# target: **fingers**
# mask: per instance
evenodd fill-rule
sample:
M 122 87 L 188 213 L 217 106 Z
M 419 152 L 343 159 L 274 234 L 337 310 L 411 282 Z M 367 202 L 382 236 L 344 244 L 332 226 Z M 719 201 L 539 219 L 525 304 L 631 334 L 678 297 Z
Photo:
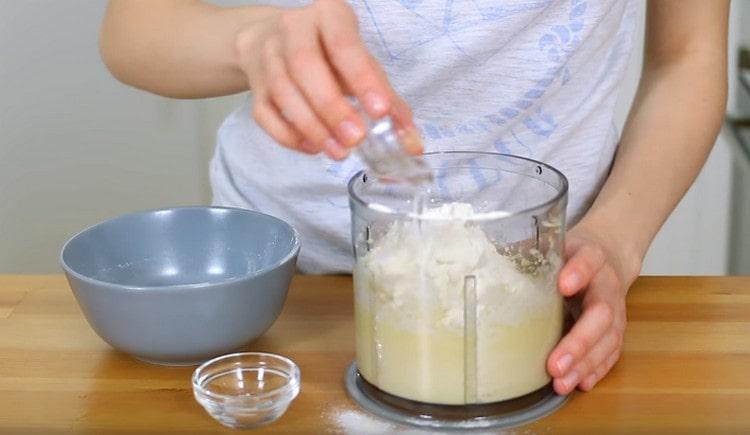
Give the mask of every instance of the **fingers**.
M 254 118 L 276 140 L 283 145 L 313 154 L 322 151 L 334 159 L 345 159 L 353 148 L 365 138 L 367 128 L 364 121 L 346 97 L 349 93 L 357 98 L 370 118 L 377 119 L 389 114 L 393 117 L 406 149 L 411 154 L 422 153 L 422 145 L 413 123 L 411 111 L 406 103 L 396 95 L 379 64 L 370 54 L 359 35 L 356 16 L 347 2 L 340 0 L 318 0 L 309 6 L 284 10 L 265 31 L 237 40 L 237 50 L 248 53 L 243 59 L 243 70 L 247 73 L 255 98 Z
M 418 132 L 415 128 L 413 128 L 406 130 L 398 130 L 399 141 L 407 153 L 414 156 L 423 154 L 424 150 L 423 144 Z
M 624 295 L 620 290 L 620 283 L 610 266 L 600 267 L 593 278 L 585 284 L 586 291 L 581 293 L 583 312 L 571 330 L 551 353 L 547 362 L 547 370 L 554 378 L 554 388 L 560 394 L 567 394 L 578 386 L 581 390 L 588 391 L 605 375 L 616 361 L 621 351 L 626 320 Z M 587 250 L 582 246 L 574 253 L 574 257 Z M 592 258 L 598 254 L 589 254 Z
M 593 372 L 584 378 L 584 380 L 577 386 L 584 391 L 590 391 L 613 367 L 620 357 L 621 351 L 621 347 L 618 346 L 615 350 L 608 355 L 601 364 L 600 363 Z
M 317 23 L 310 19 L 303 19 L 289 18 L 287 22 L 289 27 L 285 41 L 284 54 L 287 69 L 291 78 L 304 96 L 313 111 L 335 137 L 331 139 L 347 147 L 355 146 L 365 137 L 365 125 L 344 95 L 326 60 L 325 55 L 320 46 L 318 38 L 308 36 L 317 34 Z M 305 12 L 295 12 L 300 15 Z
M 398 131 L 400 142 L 408 154 L 415 155 L 421 155 L 424 151 L 424 146 L 417 130 L 413 123 L 413 119 L 411 110 L 404 100 L 400 97 L 396 96 L 393 107 L 391 112 Z
M 317 147 L 312 146 L 310 142 L 303 139 L 296 129 L 282 118 L 277 108 L 270 102 L 256 96 L 253 105 L 253 117 L 258 124 L 279 144 L 288 148 L 310 154 L 317 154 L 319 151 Z M 342 160 L 349 156 L 349 152 L 338 145 L 331 146 L 326 143 L 325 153 L 334 160 Z
M 327 1 L 318 3 L 323 9 L 319 15 L 321 22 L 321 36 L 326 54 L 344 83 L 345 87 L 362 103 L 369 116 L 374 119 L 380 118 L 390 113 L 393 106 L 396 94 L 389 84 L 384 73 L 378 64 L 368 51 L 360 37 L 356 17 L 349 7 L 341 7 L 335 2 Z
M 256 96 L 253 105 L 252 115 L 256 122 L 278 143 L 288 148 L 300 150 L 308 153 L 312 152 L 311 146 L 309 151 L 301 146 L 302 138 L 291 125 L 281 118 L 276 108 L 272 107 L 271 103 L 263 98 Z M 305 143 L 306 147 L 310 145 Z
M 600 379 L 606 375 L 605 364 L 609 357 L 620 349 L 621 341 L 621 334 L 611 328 L 591 350 L 588 354 L 581 359 L 572 370 L 576 372 L 577 377 L 580 382 L 577 386 L 583 391 L 589 391 L 596 383 Z M 576 387 L 575 383 L 569 382 L 568 375 L 558 380 L 567 393 Z
M 298 88 L 292 81 L 288 75 L 284 64 L 279 57 L 269 58 L 266 66 L 269 74 L 268 91 L 269 99 L 274 105 L 282 110 L 281 115 L 291 125 L 311 144 L 313 151 L 318 152 L 324 148 L 324 143 L 330 136 L 326 128 L 311 109 Z
M 586 287 L 592 280 L 596 274 L 602 267 L 605 261 L 605 255 L 601 248 L 590 244 L 584 244 L 573 251 L 560 272 L 558 283 L 561 293 L 565 296 L 571 296 Z
M 581 299 L 582 312 L 573 327 L 550 354 L 547 363 L 547 370 L 554 379 L 553 383 L 555 391 L 561 394 L 567 394 L 577 387 L 584 391 L 590 390 L 602 379 L 615 364 L 621 353 L 626 322 L 625 289 L 612 261 L 607 255 L 603 247 L 589 238 L 576 235 L 567 239 L 565 248 L 568 259 L 561 271 L 558 284 L 561 294 Z
M 606 341 L 602 342 L 603 349 L 597 349 L 595 355 L 589 355 L 595 348 L 612 327 L 614 320 L 614 313 L 612 308 L 604 302 L 597 302 L 586 307 L 583 313 L 571 330 L 560 342 L 550 355 L 547 362 L 547 370 L 555 378 L 554 387 L 559 394 L 567 394 L 600 363 L 589 359 L 594 358 L 604 359 L 607 355 L 599 356 L 613 344 Z

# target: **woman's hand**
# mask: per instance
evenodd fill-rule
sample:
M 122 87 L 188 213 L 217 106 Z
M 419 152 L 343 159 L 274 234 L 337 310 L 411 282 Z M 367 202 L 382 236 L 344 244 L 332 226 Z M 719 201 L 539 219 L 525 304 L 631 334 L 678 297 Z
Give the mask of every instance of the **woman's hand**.
M 331 158 L 339 160 L 346 158 L 352 147 L 360 143 L 366 134 L 364 123 L 345 96 L 354 95 L 371 118 L 378 118 L 390 113 L 404 137 L 403 143 L 410 153 L 421 153 L 421 144 L 417 138 L 410 109 L 391 87 L 381 67 L 366 48 L 359 35 L 357 18 L 349 5 L 343 0 L 318 0 L 306 7 L 280 10 L 260 25 L 256 22 L 250 23 L 237 33 L 235 44 L 237 63 L 246 75 L 254 97 L 253 117 L 276 141 L 284 146 L 311 154 L 323 151 Z
M 561 293 L 567 297 L 575 296 L 580 299 L 582 311 L 573 327 L 550 354 L 547 363 L 547 370 L 554 379 L 554 389 L 559 394 L 567 394 L 577 387 L 584 391 L 591 390 L 610 370 L 618 360 L 621 352 L 626 321 L 625 297 L 629 287 L 640 272 L 640 259 L 622 258 L 615 244 L 596 232 L 579 225 L 570 230 L 566 236 L 565 248 L 567 260 L 560 273 L 558 285 Z
M 615 159 L 607 180 L 581 222 L 569 232 L 566 245 L 567 262 L 560 274 L 559 287 L 564 296 L 581 295 L 583 312 L 571 331 L 549 355 L 547 367 L 558 393 L 566 394 L 577 387 L 588 391 L 610 370 L 619 357 L 626 320 L 624 299 L 627 290 L 640 272 L 641 262 L 656 233 L 700 171 L 722 125 L 726 102 L 728 1 L 665 0 L 648 3 L 644 64 L 639 89 L 620 139 Z M 679 110 L 665 112 L 662 107 L 679 102 Z

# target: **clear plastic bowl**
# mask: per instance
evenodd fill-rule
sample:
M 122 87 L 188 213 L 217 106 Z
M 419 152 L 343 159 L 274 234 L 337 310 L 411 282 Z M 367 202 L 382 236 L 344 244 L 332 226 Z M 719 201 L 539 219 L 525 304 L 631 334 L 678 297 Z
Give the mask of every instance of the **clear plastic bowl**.
M 424 153 L 422 160 L 436 171 L 434 183 L 411 185 L 388 183 L 363 171 L 354 176 L 349 183 L 354 253 L 354 303 L 356 356 L 358 370 L 364 381 L 383 392 L 419 405 L 424 415 L 437 415 L 437 406 L 482 405 L 513 400 L 548 388 L 551 381 L 546 369 L 547 357 L 565 331 L 565 302 L 557 288 L 557 276 L 562 263 L 568 184 L 564 174 L 547 164 L 521 157 L 494 153 L 464 152 Z
M 253 428 L 273 422 L 283 414 L 295 397 L 299 394 L 301 377 L 299 368 L 294 362 L 287 358 L 276 354 L 259 352 L 248 352 L 224 355 L 205 362 L 194 371 L 192 378 L 193 391 L 196 399 L 214 419 L 226 426 L 234 428 Z

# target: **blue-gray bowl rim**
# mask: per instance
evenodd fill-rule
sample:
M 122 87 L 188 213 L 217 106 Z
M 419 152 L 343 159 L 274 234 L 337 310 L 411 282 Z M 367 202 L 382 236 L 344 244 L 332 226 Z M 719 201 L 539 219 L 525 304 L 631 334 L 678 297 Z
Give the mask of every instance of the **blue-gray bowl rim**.
M 163 290 L 175 291 L 193 289 L 199 289 L 238 282 L 263 275 L 281 266 L 296 257 L 300 250 L 300 240 L 298 232 L 293 226 L 281 219 L 271 215 L 257 211 L 235 207 L 215 206 L 175 206 L 131 212 L 116 216 L 90 226 L 78 232 L 66 241 L 60 251 L 59 260 L 61 266 L 65 272 L 79 280 L 92 284 L 113 287 L 126 291 Z M 138 215 L 185 209 L 206 210 L 224 210 L 264 216 L 272 219 L 291 229 L 293 236 L 293 246 L 289 253 L 277 262 L 244 275 L 216 282 L 205 282 L 190 284 L 184 284 L 157 286 L 137 286 L 127 285 L 100 280 L 79 273 L 71 268 L 64 260 L 64 254 L 69 244 L 79 236 L 100 226 L 122 219 Z

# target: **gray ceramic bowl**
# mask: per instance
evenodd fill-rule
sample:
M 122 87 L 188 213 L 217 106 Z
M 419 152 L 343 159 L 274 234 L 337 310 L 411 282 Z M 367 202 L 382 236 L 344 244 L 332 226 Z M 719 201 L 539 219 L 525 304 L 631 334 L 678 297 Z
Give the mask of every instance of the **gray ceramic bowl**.
M 142 360 L 161 364 L 190 365 L 239 348 L 258 337 L 270 327 L 281 311 L 294 270 L 299 249 L 299 239 L 295 230 L 285 222 L 261 213 L 238 209 L 211 207 L 185 207 L 142 212 L 121 216 L 86 229 L 69 240 L 61 251 L 61 263 L 76 298 L 86 318 L 98 335 L 111 345 Z

